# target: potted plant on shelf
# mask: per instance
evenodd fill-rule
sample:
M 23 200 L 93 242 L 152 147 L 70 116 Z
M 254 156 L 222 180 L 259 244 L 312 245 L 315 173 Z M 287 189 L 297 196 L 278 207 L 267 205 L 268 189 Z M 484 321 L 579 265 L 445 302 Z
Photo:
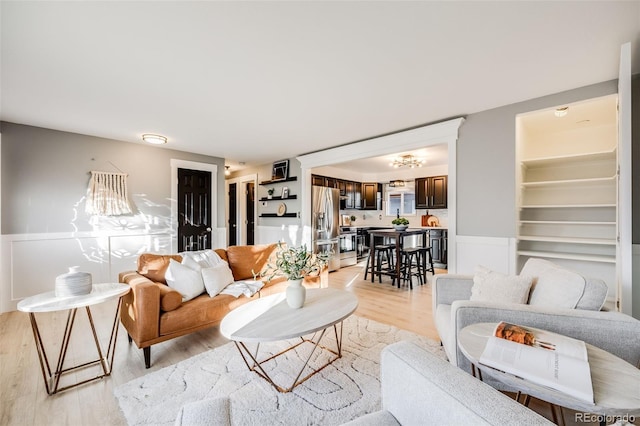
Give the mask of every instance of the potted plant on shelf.
M 269 280 L 276 276 L 283 276 L 287 278 L 289 284 L 286 290 L 286 299 L 289 306 L 294 309 L 302 308 L 306 295 L 306 290 L 302 283 L 304 277 L 319 274 L 327 264 L 331 253 L 314 254 L 307 250 L 307 246 L 303 245 L 298 247 L 287 247 L 282 243 L 278 243 L 275 256 L 275 262 L 267 264 L 263 275 Z
M 354 224 L 356 220 L 357 219 L 355 215 L 351 215 L 350 218 L 351 223 Z
M 407 229 L 409 224 L 409 220 L 403 217 L 398 217 L 392 221 L 392 225 L 393 224 L 395 229 L 399 231 L 403 231 Z
M 274 188 L 270 188 L 269 190 L 268 188 L 268 193 L 267 197 L 268 199 L 272 199 L 275 189 Z

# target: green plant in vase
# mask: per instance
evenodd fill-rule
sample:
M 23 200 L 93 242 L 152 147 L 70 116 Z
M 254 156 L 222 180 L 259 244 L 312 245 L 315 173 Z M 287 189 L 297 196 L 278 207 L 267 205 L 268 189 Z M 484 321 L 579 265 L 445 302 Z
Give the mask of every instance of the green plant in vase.
M 393 220 L 392 221 L 392 225 L 393 223 L 395 229 L 398 230 L 406 230 L 409 224 L 409 220 L 403 217 L 399 217 Z
M 282 243 L 278 243 L 277 251 L 275 257 L 275 262 L 267 264 L 262 274 L 270 280 L 276 276 L 282 276 L 287 278 L 289 285 L 286 290 L 286 296 L 287 304 L 292 308 L 297 309 L 302 307 L 304 303 L 306 295 L 306 290 L 302 284 L 304 277 L 312 275 L 318 275 L 327 264 L 332 253 L 327 253 L 315 254 L 309 251 L 306 245 L 295 247 L 287 247 Z

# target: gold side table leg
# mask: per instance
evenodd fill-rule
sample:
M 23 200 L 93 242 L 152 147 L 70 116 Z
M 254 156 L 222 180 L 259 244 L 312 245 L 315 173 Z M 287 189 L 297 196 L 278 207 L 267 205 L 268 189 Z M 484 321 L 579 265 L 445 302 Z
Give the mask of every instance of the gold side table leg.
M 64 363 L 66 356 L 75 319 L 77 308 L 69 310 L 57 363 L 55 371 L 52 372 L 36 319 L 34 313 L 30 312 L 29 315 L 42 374 L 48 396 L 110 375 L 112 371 L 118 332 L 119 328 L 118 323 L 121 306 L 121 297 L 117 305 L 106 357 L 104 357 L 89 307 L 87 305 L 86 310 L 99 358 L 76 366 L 64 369 Z M 65 373 L 96 364 L 100 364 L 102 369 L 102 373 L 96 376 L 71 385 L 59 388 L 60 378 Z

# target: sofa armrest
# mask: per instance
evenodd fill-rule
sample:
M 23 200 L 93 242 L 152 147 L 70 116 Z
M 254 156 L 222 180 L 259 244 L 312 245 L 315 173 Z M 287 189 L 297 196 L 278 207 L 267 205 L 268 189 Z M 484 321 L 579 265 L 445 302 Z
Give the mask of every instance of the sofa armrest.
M 404 341 L 387 346 L 382 351 L 381 364 L 382 408 L 391 413 L 400 424 L 468 424 L 491 425 L 503 424 L 516 425 L 548 425 L 552 424 L 546 419 L 484 383 L 425 350 L 413 343 Z
M 144 343 L 159 336 L 160 306 L 160 298 L 161 294 L 159 286 L 164 284 L 156 283 L 141 275 L 134 271 L 119 273 L 119 281 L 123 283 L 128 284 L 132 290 L 123 297 L 121 316 L 121 321 L 130 336 L 136 343 L 139 348 L 145 347 Z
M 485 322 L 495 322 L 506 321 L 520 325 L 543 329 L 581 340 L 611 353 L 635 366 L 640 366 L 640 322 L 632 317 L 618 312 L 592 311 L 573 309 L 544 308 L 520 304 L 503 304 L 499 305 L 489 302 L 467 301 L 457 301 L 452 304 L 451 313 L 451 318 L 453 322 L 451 329 L 455 336 L 456 342 L 459 331 L 470 324 Z M 466 370 L 470 371 L 470 364 L 457 348 L 457 365 Z
M 435 315 L 437 306 L 441 304 L 450 305 L 457 300 L 468 300 L 471 296 L 471 289 L 473 285 L 473 276 L 469 275 L 443 274 L 437 274 L 433 276 L 432 295 L 432 309 L 433 315 Z

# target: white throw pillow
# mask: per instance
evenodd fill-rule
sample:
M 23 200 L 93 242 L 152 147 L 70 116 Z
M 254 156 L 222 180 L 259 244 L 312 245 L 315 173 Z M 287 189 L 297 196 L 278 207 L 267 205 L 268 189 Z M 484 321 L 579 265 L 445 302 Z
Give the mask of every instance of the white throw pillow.
M 524 304 L 528 301 L 529 292 L 532 282 L 532 277 L 526 276 L 509 276 L 480 266 L 473 279 L 472 293 L 470 299 L 474 301 L 486 301 L 500 303 L 515 303 Z
M 172 259 L 170 259 L 170 263 L 165 276 L 168 286 L 176 290 L 182 294 L 183 298 L 183 302 L 193 299 L 204 292 L 205 288 L 200 271 L 195 270 Z
M 542 259 L 530 258 L 523 267 L 522 274 L 534 276 L 534 280 L 528 304 L 547 307 L 574 309 L 584 292 L 586 284 L 584 277 L 577 273 L 563 268 L 551 262 Z
M 202 279 L 203 279 L 206 290 L 210 297 L 213 297 L 220 293 L 225 287 L 234 282 L 234 278 L 231 270 L 227 262 L 222 261 L 218 264 L 211 267 L 201 269 Z
M 222 260 L 219 255 L 210 249 L 205 250 L 193 251 L 188 251 L 180 253 L 183 259 L 183 265 L 187 259 L 196 263 L 202 268 L 214 266 L 218 264 Z M 188 265 L 193 268 L 192 264 Z

